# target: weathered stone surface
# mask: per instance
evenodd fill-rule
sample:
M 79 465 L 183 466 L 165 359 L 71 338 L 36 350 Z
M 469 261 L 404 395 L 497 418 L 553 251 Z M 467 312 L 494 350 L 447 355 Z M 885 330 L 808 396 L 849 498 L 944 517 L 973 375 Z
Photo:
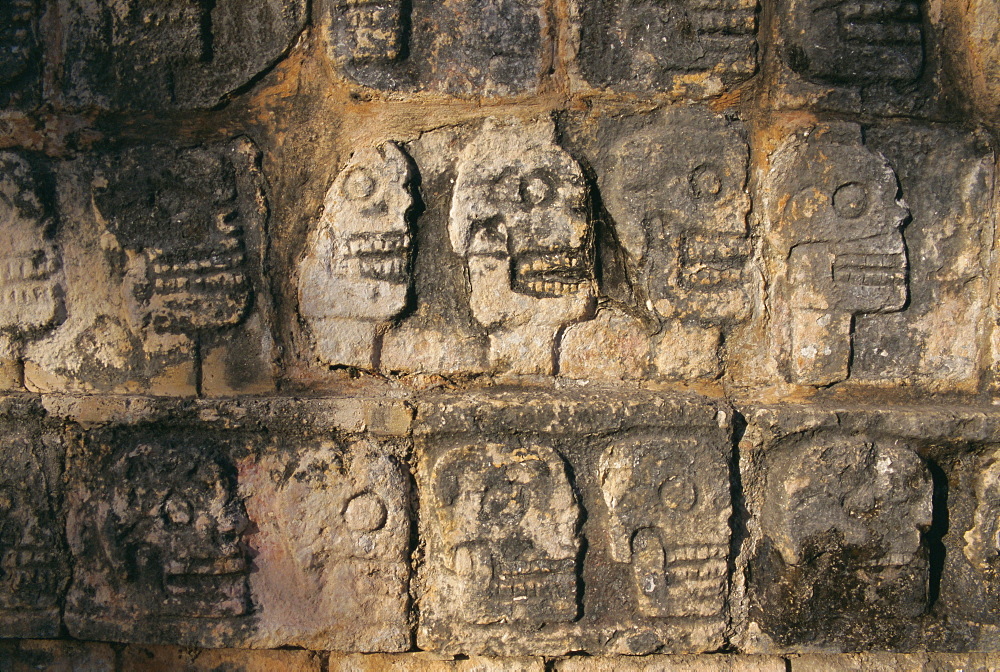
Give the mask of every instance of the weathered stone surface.
M 65 641 L 41 640 L 0 640 L 0 672 L 34 672 L 41 670 L 48 672 L 117 672 L 115 652 L 110 645 L 99 643 L 85 643 Z
M 11 0 L 0 7 L 0 78 L 0 108 L 29 108 L 37 104 L 41 87 L 42 58 L 38 20 L 42 13 L 39 0 Z
M 307 245 L 307 252 L 299 267 L 299 313 L 310 326 L 316 355 L 323 363 L 372 369 L 376 363 L 375 338 L 406 306 L 410 283 L 410 265 L 411 233 L 407 215 L 413 204 L 410 186 L 413 176 L 409 160 L 392 142 L 379 147 L 360 149 L 334 181 L 327 195 L 323 214 Z
M 0 548 L 0 633 L 12 638 L 53 637 L 60 635 L 62 600 L 69 577 L 69 560 L 62 531 L 62 476 L 65 449 L 55 432 L 45 430 L 40 423 L 41 415 L 37 406 L 16 403 L 0 415 Z
M 746 648 L 790 650 L 912 650 L 920 648 L 927 623 L 922 619 L 935 596 L 938 567 L 934 507 L 935 467 L 925 456 L 963 434 L 961 420 L 946 413 L 877 413 L 849 408 L 764 408 L 749 413 L 750 425 L 741 444 L 741 472 L 750 516 L 748 541 L 744 542 L 750 632 L 758 635 Z
M 784 659 L 776 656 L 711 654 L 709 655 L 654 655 L 639 657 L 589 658 L 575 657 L 557 661 L 555 669 L 559 672 L 692 672 L 784 672 L 786 668 Z
M 970 0 L 957 11 L 967 44 L 963 54 L 971 81 L 972 96 L 985 116 L 994 123 L 1000 118 L 1000 4 L 995 0 Z
M 545 3 L 538 0 L 485 0 L 473 3 L 431 0 L 322 0 L 320 27 L 326 37 L 331 60 L 350 80 L 375 89 L 404 92 L 429 91 L 461 96 L 511 96 L 536 91 L 551 57 L 546 51 L 551 35 Z
M 49 337 L 33 342 L 26 353 L 25 376 L 28 388 L 43 391 L 150 391 L 163 394 L 195 394 L 203 382 L 197 373 L 207 361 L 212 391 L 217 394 L 269 386 L 272 377 L 269 290 L 263 274 L 267 209 L 258 151 L 247 138 L 238 138 L 230 142 L 190 148 L 156 145 L 138 146 L 100 157 L 94 167 L 79 161 L 61 170 L 61 209 L 68 222 L 60 241 L 66 273 L 66 322 Z
M 322 654 L 305 651 L 284 650 L 280 651 L 260 651 L 225 649 L 210 649 L 200 650 L 169 646 L 129 646 L 124 649 L 121 658 L 120 672 L 219 672 L 223 670 L 237 670 L 241 672 L 322 672 Z
M 645 0 L 576 0 L 576 13 L 579 18 L 577 57 L 582 76 L 592 86 L 626 92 L 661 93 L 697 98 L 717 95 L 751 77 L 756 71 L 757 0 L 712 0 L 696 3 L 662 3 Z
M 12 152 L 0 152 L 0 218 L 6 234 L 0 244 L 0 357 L 11 373 L 0 376 L 0 386 L 12 389 L 21 388 L 21 367 L 25 343 L 40 336 L 63 319 L 65 314 L 60 257 L 53 243 L 54 225 L 51 202 L 43 191 L 44 180 L 39 170 L 33 167 L 26 157 Z
M 415 429 L 420 457 L 418 484 L 422 491 L 421 535 L 428 541 L 420 585 L 418 646 L 426 650 L 493 655 L 558 655 L 573 651 L 641 654 L 655 650 L 702 651 L 720 646 L 727 617 L 729 539 L 728 410 L 703 398 L 639 393 L 629 396 L 605 392 L 554 393 L 529 397 L 516 393 L 440 395 L 421 405 Z M 688 507 L 689 520 L 673 507 Z
M 595 319 L 572 325 L 566 328 L 560 343 L 559 362 L 559 374 L 568 378 L 606 380 L 635 380 L 647 377 L 650 361 L 650 327 L 639 318 L 611 309 L 599 311 Z
M 384 447 L 366 440 L 342 447 L 329 442 L 292 442 L 258 458 L 245 460 L 240 466 L 240 486 L 254 531 L 248 536 L 256 570 L 249 578 L 257 613 L 253 646 L 272 647 L 292 645 L 325 650 L 358 651 L 403 651 L 410 647 L 409 599 L 410 489 L 405 466 Z
M 792 136 L 773 154 L 762 198 L 766 221 L 767 254 L 773 280 L 770 298 L 773 324 L 772 347 L 789 382 L 810 385 L 827 385 L 847 379 L 850 373 L 855 315 L 899 312 L 907 306 L 909 263 L 901 229 L 911 212 L 898 196 L 899 188 L 895 172 L 882 156 L 863 144 L 860 128 L 855 124 L 832 123 L 806 129 Z
M 384 671 L 415 672 L 543 672 L 546 668 L 544 658 L 489 658 L 474 656 L 457 659 L 424 653 L 414 654 L 380 655 L 347 655 L 331 654 L 328 660 L 328 671 L 333 672 L 380 672 Z
M 59 26 L 64 39 L 62 50 L 62 96 L 67 105 L 134 110 L 213 108 L 280 58 L 303 28 L 307 18 L 307 3 L 303 0 L 223 0 L 216 2 L 169 0 L 165 2 L 94 0 L 59 0 L 58 7 Z
M 248 520 L 245 508 L 238 495 L 234 468 L 227 453 L 238 437 L 223 439 L 194 430 L 169 430 L 141 427 L 99 430 L 87 436 L 80 451 L 70 457 L 67 532 L 74 563 L 74 575 L 67 599 L 65 622 L 73 637 L 155 644 L 166 643 L 216 647 L 239 641 L 252 609 L 249 584 L 251 556 L 245 542 Z
M 869 126 L 865 131 L 868 146 L 886 157 L 899 179 L 902 193 L 912 217 L 905 227 L 909 289 L 908 302 L 901 312 L 866 314 L 855 317 L 851 377 L 856 380 L 957 385 L 973 390 L 980 380 L 981 342 L 989 292 L 985 285 L 990 262 L 981 255 L 993 239 L 994 227 L 987 213 L 992 212 L 994 181 L 994 153 L 983 136 L 937 127 L 902 125 Z
M 491 364 L 495 369 L 525 374 L 552 374 L 554 366 L 554 343 L 558 332 L 565 326 L 586 317 L 593 309 L 594 297 L 592 228 L 587 215 L 586 185 L 579 165 L 555 143 L 552 122 L 489 121 L 463 152 L 458 165 L 448 226 L 452 249 L 464 258 L 471 290 L 470 305 L 476 320 L 489 335 Z

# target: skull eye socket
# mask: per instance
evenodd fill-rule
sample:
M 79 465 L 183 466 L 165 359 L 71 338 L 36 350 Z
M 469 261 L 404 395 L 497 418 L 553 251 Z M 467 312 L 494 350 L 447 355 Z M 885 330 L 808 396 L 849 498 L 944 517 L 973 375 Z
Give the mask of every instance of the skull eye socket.
M 190 524 L 193 518 L 193 510 L 190 502 L 185 499 L 172 494 L 164 504 L 164 515 L 169 522 L 175 525 L 186 525 Z
M 701 165 L 694 169 L 689 176 L 689 181 L 692 195 L 696 199 L 714 200 L 718 199 L 721 194 L 723 185 L 722 178 L 718 171 L 713 167 L 706 165 Z
M 539 207 L 551 201 L 555 190 L 554 182 L 550 176 L 540 171 L 536 171 L 524 177 L 521 181 L 519 191 L 520 201 L 527 207 Z
M 832 202 L 835 212 L 842 217 L 852 219 L 860 217 L 867 210 L 868 202 L 867 190 L 864 185 L 856 182 L 848 182 L 837 188 L 832 197 Z
M 369 198 L 375 192 L 376 184 L 375 178 L 365 168 L 357 167 L 349 172 L 345 177 L 342 187 L 342 192 L 345 198 L 349 200 L 361 200 Z

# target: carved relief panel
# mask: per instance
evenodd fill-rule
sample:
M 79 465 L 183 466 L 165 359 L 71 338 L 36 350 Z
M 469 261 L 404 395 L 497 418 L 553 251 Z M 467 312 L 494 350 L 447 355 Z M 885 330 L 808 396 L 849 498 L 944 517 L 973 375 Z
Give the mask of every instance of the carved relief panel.
M 580 18 L 579 53 L 578 58 L 583 77 L 593 86 L 628 92 L 684 94 L 693 98 L 717 95 L 751 77 L 756 71 L 757 2 L 753 0 L 722 1 L 714 0 L 696 3 L 666 2 L 659 0 L 577 0 Z
M 0 423 L 0 573 L 0 628 L 6 637 L 31 638 L 58 637 L 61 629 L 61 605 L 69 574 L 69 564 L 62 532 L 61 510 L 62 492 L 60 481 L 62 476 L 63 448 L 55 437 L 45 435 L 23 417 L 5 417 Z
M 110 0 L 60 0 L 58 15 L 64 37 L 62 82 L 64 98 L 69 105 L 139 110 L 212 108 L 279 59 L 305 25 L 308 5 L 302 0 L 255 0 L 249 3 L 236 0 L 127 0 L 121 3 Z
M 411 235 L 408 214 L 413 204 L 411 185 L 414 176 L 409 160 L 395 144 L 387 143 L 379 147 L 359 150 L 336 178 L 327 194 L 322 217 L 307 242 L 306 253 L 299 266 L 299 312 L 310 327 L 316 356 L 325 364 L 372 368 L 375 363 L 375 339 L 406 306 L 410 284 L 411 258 Z
M 771 166 L 763 193 L 774 280 L 775 343 L 780 350 L 788 380 L 799 384 L 828 385 L 849 378 L 852 342 L 855 315 L 898 312 L 907 305 L 909 264 L 901 229 L 911 214 L 900 197 L 896 174 L 883 157 L 865 146 L 858 126 L 845 123 L 831 123 L 805 131 L 788 139 L 771 158 Z
M 367 439 L 344 447 L 325 442 L 316 446 L 296 446 L 291 450 L 269 453 L 240 465 L 240 480 L 250 518 L 256 529 L 249 538 L 258 571 L 251 575 L 251 586 L 259 611 L 254 645 L 271 647 L 292 645 L 318 649 L 362 651 L 402 651 L 410 648 L 409 616 L 410 487 L 405 467 L 387 448 Z
M 593 276 L 594 260 L 592 227 L 588 217 L 586 186 L 580 166 L 554 142 L 552 122 L 519 123 L 489 120 L 478 136 L 465 149 L 458 162 L 448 227 L 452 250 L 466 260 L 472 314 L 489 335 L 491 365 L 516 373 L 550 374 L 553 370 L 553 345 L 558 332 L 567 325 L 586 317 L 593 309 L 595 290 Z
M 247 513 L 236 489 L 235 471 L 224 443 L 206 435 L 188 431 L 110 431 L 106 436 L 92 436 L 73 463 L 68 503 L 67 536 L 76 567 L 67 600 L 66 623 L 73 637 L 154 643 L 185 643 L 196 646 L 221 646 L 232 643 L 252 609 L 249 582 L 251 559 L 245 539 L 248 523 Z
M 928 550 L 923 536 L 932 523 L 932 477 L 923 460 L 901 441 L 833 431 L 792 435 L 765 453 L 766 477 L 755 512 L 763 538 L 749 562 L 753 602 L 750 616 L 780 648 L 804 644 L 850 647 L 894 647 L 911 635 L 928 602 Z

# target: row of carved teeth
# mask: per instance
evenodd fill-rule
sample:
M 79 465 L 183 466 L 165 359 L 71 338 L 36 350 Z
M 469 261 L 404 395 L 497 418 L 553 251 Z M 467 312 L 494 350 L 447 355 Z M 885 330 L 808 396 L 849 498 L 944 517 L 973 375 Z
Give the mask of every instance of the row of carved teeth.
M 694 564 L 689 564 L 677 566 L 671 566 L 669 569 L 670 576 L 686 580 L 704 580 L 722 577 L 727 575 L 727 560 L 720 558 L 711 558 Z
M 356 256 L 370 254 L 390 253 L 405 250 L 409 247 L 409 237 L 404 235 L 388 236 L 355 237 L 348 240 L 348 248 L 351 254 Z
M 504 582 L 503 580 L 498 592 L 502 592 L 514 596 L 513 599 L 526 599 L 530 597 L 538 597 L 553 593 L 553 582 L 558 585 L 559 581 L 553 581 L 556 579 L 564 579 L 568 582 L 575 582 L 576 578 L 575 575 L 568 574 L 564 576 L 558 575 L 554 575 L 538 580 L 519 580 L 515 582 Z
M 204 558 L 181 560 L 168 560 L 164 566 L 164 571 L 167 576 L 206 575 L 218 575 L 237 574 L 245 572 L 248 567 L 247 560 L 241 556 L 229 556 L 231 557 Z
M 8 549 L 7 551 L 0 554 L 0 567 L 7 569 L 26 569 L 32 566 L 40 566 L 43 570 L 46 566 L 58 564 L 58 555 L 46 549 L 25 547 Z
M 547 256 L 543 258 L 537 258 L 533 261 L 525 261 L 519 264 L 518 272 L 522 274 L 532 272 L 544 272 L 555 269 L 577 268 L 583 265 L 581 258 L 567 255 L 563 255 L 558 257 Z
M 588 283 L 566 283 L 555 281 L 535 281 L 528 283 L 528 287 L 534 292 L 542 294 L 569 295 L 576 294 L 582 286 L 585 287 Z
M 222 253 L 230 253 L 242 247 L 242 243 L 239 238 L 231 236 L 225 236 L 209 245 L 199 245 L 179 250 L 172 250 L 168 251 L 161 248 L 146 248 L 143 253 L 152 262 L 163 258 L 165 263 L 184 263 L 173 261 L 176 259 L 208 257 Z
M 371 276 L 380 276 L 384 277 L 399 276 L 405 272 L 406 266 L 406 260 L 396 257 L 379 260 L 373 259 L 361 259 L 360 262 L 362 273 Z
M 234 288 L 245 284 L 246 278 L 242 273 L 221 272 L 206 276 L 188 277 L 157 277 L 154 281 L 154 287 L 156 291 L 182 291 L 192 289 L 225 289 Z
M 58 264 L 53 256 L 46 254 L 43 263 L 38 263 L 38 255 L 10 257 L 0 263 L 0 273 L 4 282 L 15 282 L 25 280 L 34 280 L 46 278 L 57 270 Z
M 223 259 L 215 258 L 203 258 L 185 262 L 170 264 L 153 264 L 153 273 L 159 275 L 196 272 L 207 270 L 221 270 L 234 268 L 243 264 L 245 260 L 242 254 Z
M 901 269 L 895 271 L 870 269 L 864 270 L 848 268 L 844 269 L 835 269 L 834 281 L 870 287 L 892 287 L 905 283 L 906 273 Z
M 878 2 L 848 2 L 840 6 L 840 13 L 848 20 L 868 19 L 881 21 L 886 20 L 918 21 L 920 17 L 918 4 L 910 0 L 885 0 Z
M 723 545 L 694 545 L 692 546 L 679 546 L 666 549 L 665 553 L 667 561 L 671 562 L 695 560 L 704 560 L 718 558 L 726 558 L 728 554 L 728 548 Z
M 0 304 L 16 306 L 21 306 L 44 300 L 51 300 L 53 292 L 53 287 L 48 284 L 30 283 L 22 283 L 21 285 L 10 288 L 0 288 Z
M 737 268 L 723 269 L 701 268 L 695 271 L 690 271 L 687 277 L 688 284 L 697 285 L 708 286 L 734 282 L 739 281 L 741 274 L 741 270 Z

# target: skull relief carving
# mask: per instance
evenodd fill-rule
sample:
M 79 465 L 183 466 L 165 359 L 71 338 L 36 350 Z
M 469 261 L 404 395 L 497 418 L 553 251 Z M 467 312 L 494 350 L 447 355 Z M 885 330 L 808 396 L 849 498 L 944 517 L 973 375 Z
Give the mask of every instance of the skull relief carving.
M 897 198 L 899 188 L 895 173 L 882 156 L 864 147 L 859 126 L 833 122 L 791 139 L 773 156 L 764 203 L 771 220 L 771 242 L 785 270 L 776 283 L 787 305 L 790 325 L 788 374 L 793 382 L 823 386 L 848 378 L 854 315 L 902 311 L 908 299 L 908 264 L 901 230 L 910 213 L 904 202 Z
M 405 309 L 410 283 L 410 259 L 411 237 L 408 214 L 414 200 L 410 188 L 412 173 L 409 160 L 395 144 L 387 143 L 379 147 L 359 150 L 335 180 L 327 194 L 323 215 L 308 241 L 307 250 L 299 269 L 299 311 L 311 328 L 317 356 L 326 364 L 373 368 L 375 334 Z
M 976 570 L 989 575 L 995 575 L 1000 567 L 1000 458 L 1000 454 L 995 452 L 983 458 L 981 468 L 975 481 L 975 496 L 976 506 L 973 516 L 973 527 L 964 534 L 966 544 L 963 550 L 966 557 Z
M 592 230 L 587 213 L 587 195 L 582 170 L 569 154 L 554 144 L 552 122 L 502 124 L 491 120 L 463 153 L 459 162 L 449 221 L 449 233 L 453 250 L 465 259 L 470 284 L 472 313 L 490 335 L 492 363 L 518 373 L 552 373 L 552 345 L 560 328 L 586 317 L 592 309 L 594 296 Z

